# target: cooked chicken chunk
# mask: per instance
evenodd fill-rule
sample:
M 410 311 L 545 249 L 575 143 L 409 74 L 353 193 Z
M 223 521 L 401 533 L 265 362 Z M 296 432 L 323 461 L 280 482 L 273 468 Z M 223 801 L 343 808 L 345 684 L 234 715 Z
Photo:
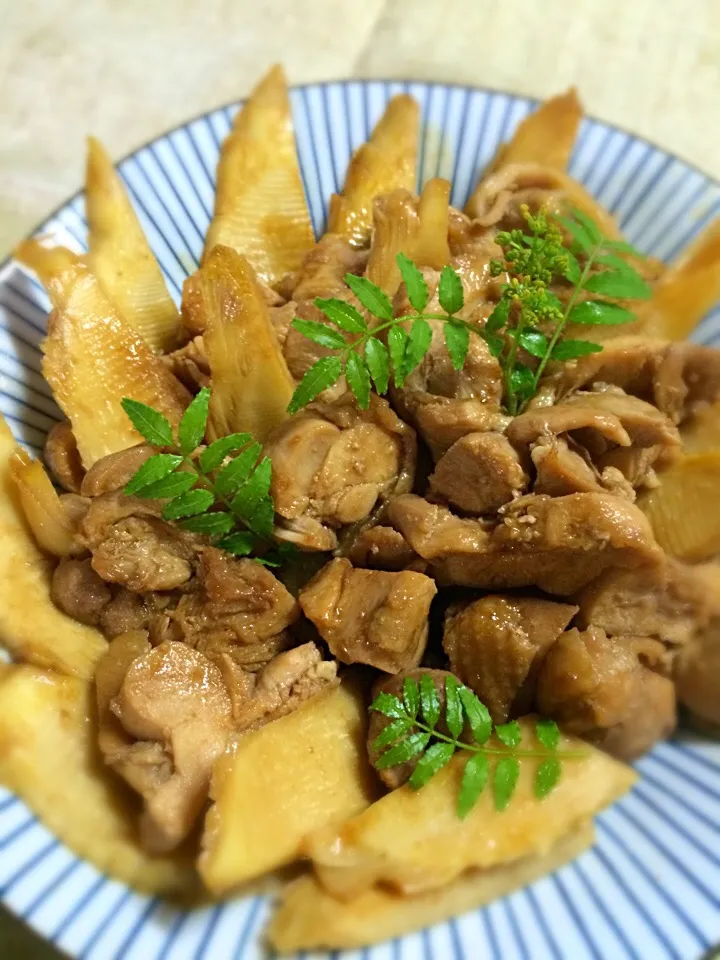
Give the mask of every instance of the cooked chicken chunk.
M 81 490 L 82 494 L 87 497 L 98 497 L 105 494 L 121 491 L 143 464 L 157 452 L 150 444 L 141 444 L 109 455 L 95 462 L 84 477 Z
M 159 852 L 174 849 L 189 833 L 207 797 L 213 766 L 225 747 L 232 723 L 232 703 L 219 669 L 201 654 L 182 643 L 164 643 L 130 664 L 119 692 L 112 704 L 112 709 L 129 735 L 139 741 L 159 745 L 172 760 L 171 776 L 144 794 L 145 808 L 141 825 L 143 842 L 149 850 Z
M 379 525 L 364 528 L 354 539 L 347 553 L 347 557 L 355 567 L 366 567 L 383 570 L 398 571 L 405 569 L 420 569 L 421 564 L 424 569 L 426 565 L 411 548 L 400 532 L 391 527 Z
M 279 654 L 259 673 L 250 673 L 243 669 L 225 653 L 218 662 L 232 700 L 234 726 L 236 730 L 254 729 L 289 713 L 316 694 L 337 683 L 337 664 L 333 661 L 323 660 L 321 652 L 314 643 L 310 642 Z
M 352 397 L 347 396 L 332 404 L 313 404 L 305 411 L 290 418 L 272 433 L 264 449 L 273 464 L 272 494 L 277 514 L 286 521 L 297 521 L 305 517 L 335 527 L 360 521 L 370 514 L 379 498 L 410 489 L 414 474 L 416 447 L 414 433 L 392 411 L 386 401 L 373 395 L 369 411 L 360 411 Z M 307 548 L 330 549 L 334 543 L 316 535 L 299 543 Z
M 451 670 L 485 703 L 495 723 L 505 723 L 510 718 L 528 713 L 534 701 L 538 670 L 546 653 L 577 612 L 577 607 L 541 599 L 490 595 L 459 608 L 451 608 L 446 617 L 443 644 L 450 661 Z
M 210 365 L 202 334 L 191 339 L 187 344 L 163 357 L 163 361 L 177 378 L 191 393 L 196 394 L 202 388 L 210 385 L 211 377 Z
M 455 517 L 447 509 L 431 504 L 416 495 L 404 495 L 392 501 L 389 508 L 389 519 L 420 556 L 430 561 L 438 581 L 493 590 L 533 585 L 553 594 L 570 596 L 593 580 L 604 570 L 612 567 L 631 568 L 644 564 L 660 564 L 663 555 L 654 538 L 648 520 L 636 506 L 609 494 L 582 493 L 558 498 L 535 496 L 524 497 L 508 505 L 499 524 Z
M 79 493 L 85 473 L 72 429 L 68 421 L 61 421 L 53 426 L 49 432 L 44 447 L 44 459 L 52 475 L 65 490 L 75 493 Z
M 582 628 L 594 626 L 604 629 L 609 635 L 635 635 L 651 637 L 672 645 L 686 644 L 699 629 L 705 628 L 709 620 L 711 604 L 706 585 L 696 576 L 694 568 L 674 561 L 668 561 L 658 566 L 642 567 L 632 570 L 609 569 L 582 592 L 577 600 L 580 606 L 578 625 Z
M 99 625 L 109 640 L 129 631 L 148 630 L 151 624 L 158 614 L 177 603 L 178 597 L 175 593 L 159 592 L 137 593 L 124 588 L 117 589 L 112 599 L 101 611 Z
M 444 716 L 446 678 L 453 675 L 447 671 L 422 668 L 402 672 L 394 676 L 381 678 L 373 687 L 373 699 L 383 692 L 403 699 L 403 686 L 405 679 L 409 677 L 419 683 L 424 675 L 430 676 L 435 686 L 441 706 L 441 717 Z M 417 758 L 402 764 L 376 771 L 381 781 L 390 789 L 395 789 L 403 785 L 410 777 L 417 763 Z M 379 713 L 371 711 L 368 730 L 368 754 L 373 765 L 386 748 L 379 751 L 374 746 L 375 740 L 392 720 Z M 440 720 L 437 727 L 440 733 L 448 733 L 444 720 Z
M 690 712 L 697 723 L 715 734 L 720 727 L 720 619 L 716 618 L 685 647 L 680 652 L 676 661 L 674 677 L 679 700 Z
M 477 514 L 493 513 L 506 503 L 522 493 L 528 482 L 528 478 L 521 465 L 518 455 L 506 438 L 499 433 L 470 433 L 454 443 L 440 459 L 429 481 L 431 496 L 436 502 L 447 503 L 465 512 Z
M 573 629 L 563 634 L 550 649 L 539 672 L 536 701 L 540 712 L 555 719 L 567 730 L 592 740 L 623 759 L 632 759 L 646 751 L 659 739 L 669 735 L 676 723 L 675 696 L 672 682 L 644 665 L 638 653 L 635 638 L 609 637 L 600 628 L 592 627 L 583 632 Z M 654 642 L 646 641 L 643 645 L 647 658 L 647 647 Z
M 631 440 L 619 417 L 613 413 L 587 407 L 579 403 L 567 403 L 530 410 L 514 418 L 507 430 L 508 439 L 519 447 L 531 444 L 544 437 L 556 436 L 577 431 L 583 431 L 592 437 L 596 436 L 618 446 L 631 446 Z
M 83 623 L 95 626 L 99 624 L 103 610 L 111 600 L 111 592 L 105 581 L 98 575 L 92 567 L 90 559 L 75 559 L 65 558 L 60 561 L 53 574 L 51 589 L 51 599 L 66 614 Z
M 531 458 L 536 471 L 536 476 L 533 489 L 535 493 L 558 497 L 581 492 L 602 492 L 603 488 L 596 472 L 579 452 L 570 448 L 563 437 L 550 436 L 542 438 L 540 442 L 534 444 L 531 450 Z
M 315 625 L 335 657 L 346 663 L 366 663 L 388 673 L 396 673 L 418 665 L 424 652 L 428 634 L 428 615 L 431 601 L 437 591 L 433 581 L 423 574 L 409 571 L 393 572 L 354 569 L 348 560 L 339 558 L 332 561 L 300 592 L 300 603 L 304 613 Z

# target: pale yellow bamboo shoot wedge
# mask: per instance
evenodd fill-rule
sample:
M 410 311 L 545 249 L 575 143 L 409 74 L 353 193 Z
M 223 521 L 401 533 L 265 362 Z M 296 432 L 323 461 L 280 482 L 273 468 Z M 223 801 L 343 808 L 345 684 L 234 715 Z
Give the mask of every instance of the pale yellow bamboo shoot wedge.
M 559 868 L 581 854 L 593 843 L 594 831 L 589 823 L 561 838 L 546 854 L 525 858 L 490 870 L 471 873 L 440 889 L 416 896 L 397 896 L 384 889 L 374 888 L 347 902 L 334 898 L 311 876 L 298 879 L 286 889 L 268 930 L 269 943 L 281 954 L 314 949 L 348 949 L 366 946 L 406 935 L 483 906 L 537 880 Z
M 720 451 L 688 454 L 660 474 L 658 486 L 642 495 L 638 503 L 650 520 L 658 543 L 672 556 L 691 562 L 705 561 L 720 551 L 720 506 L 718 495 L 720 488 Z
M 58 275 L 64 270 L 74 266 L 82 262 L 82 258 L 69 248 L 59 245 L 52 245 L 50 238 L 36 237 L 21 242 L 14 250 L 14 257 L 25 266 L 36 274 L 41 283 L 47 288 L 52 278 Z
M 574 86 L 564 93 L 550 98 L 542 103 L 535 111 L 521 121 L 510 141 L 502 145 L 486 172 L 488 174 L 509 163 L 536 163 L 562 171 L 566 169 L 583 115 L 583 109 Z
M 643 307 L 642 315 L 648 319 L 645 331 L 649 335 L 675 340 L 686 339 L 701 320 L 720 300 L 720 218 L 718 218 L 668 267 L 655 288 L 652 299 Z
M 282 67 L 276 64 L 255 88 L 237 116 L 232 130 L 223 144 L 218 169 L 214 216 L 206 236 L 204 262 L 218 243 L 230 247 L 247 258 L 261 280 L 272 285 L 287 274 L 298 269 L 304 255 L 313 246 L 314 238 L 297 157 L 287 84 Z
M 390 793 L 337 829 L 325 829 L 310 838 L 307 845 L 319 881 L 331 895 L 349 900 L 377 884 L 411 896 L 456 881 L 468 869 L 489 869 L 523 857 L 546 854 L 556 842 L 625 793 L 637 779 L 632 769 L 574 737 L 561 736 L 561 749 L 582 752 L 582 758 L 563 760 L 561 779 L 553 792 L 539 802 L 533 791 L 537 760 L 521 759 L 517 788 L 507 809 L 499 813 L 495 808 L 490 787 L 484 791 L 470 814 L 463 820 L 457 815 L 457 800 L 467 756 L 459 754 L 422 789 L 415 791 L 406 785 Z M 524 749 L 537 749 L 530 720 L 522 719 Z
M 27 522 L 38 545 L 46 552 L 57 557 L 70 556 L 74 545 L 74 530 L 58 494 L 41 462 L 33 459 L 23 450 L 19 448 L 10 458 L 10 471 Z
M 369 242 L 372 224 L 372 206 L 374 198 L 401 187 L 414 193 L 417 176 L 417 160 L 419 125 L 419 106 L 410 96 L 403 94 L 395 97 L 390 101 L 383 116 L 375 127 L 369 140 L 356 151 L 350 163 L 342 194 L 331 197 L 327 231 L 344 235 L 356 246 L 366 246 Z
M 170 351 L 178 342 L 182 328 L 179 313 L 168 291 L 162 272 L 143 231 L 124 184 L 103 146 L 97 139 L 90 137 L 88 141 L 86 176 L 86 206 L 89 228 L 87 260 L 104 291 L 125 321 L 131 325 L 156 352 Z
M 51 667 L 63 673 L 90 679 L 96 663 L 107 648 L 107 642 L 98 630 L 75 621 L 56 608 L 50 597 L 50 579 L 54 562 L 40 550 L 30 531 L 21 505 L 17 487 L 11 472 L 11 461 L 17 451 L 17 444 L 4 420 L 0 417 L 0 576 L 0 644 L 14 656 L 45 667 Z
M 211 372 L 212 391 L 207 438 L 213 440 L 235 432 L 248 432 L 262 443 L 272 429 L 287 417 L 287 406 L 293 393 L 294 385 L 276 338 L 265 299 L 250 262 L 230 248 L 217 245 L 195 277 L 199 300 L 198 308 L 204 315 L 205 332 L 204 341 Z
M 101 761 L 97 750 L 92 687 L 89 682 L 70 677 L 64 677 L 29 666 L 16 666 L 0 675 L 0 783 L 17 793 L 49 829 L 77 855 L 93 864 L 98 870 L 143 892 L 187 897 L 198 891 L 197 877 L 188 857 L 151 857 L 140 848 L 133 827 L 135 805 L 129 791 Z
M 153 407 L 165 415 L 173 425 L 177 424 L 191 397 L 140 335 L 121 315 L 105 294 L 95 276 L 81 263 L 65 270 L 50 281 L 49 292 L 54 308 L 49 321 L 47 338 L 43 345 L 44 354 L 43 371 L 58 404 L 70 421 L 84 467 L 88 468 L 101 457 L 127 448 L 141 441 L 121 406 L 121 399 L 128 397 Z

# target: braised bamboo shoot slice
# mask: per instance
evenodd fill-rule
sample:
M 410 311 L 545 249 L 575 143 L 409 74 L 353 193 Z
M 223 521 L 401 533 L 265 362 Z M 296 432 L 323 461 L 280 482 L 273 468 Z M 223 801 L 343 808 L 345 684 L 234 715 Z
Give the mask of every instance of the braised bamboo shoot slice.
M 39 549 L 28 527 L 17 488 L 11 474 L 11 461 L 17 450 L 17 444 L 4 420 L 0 417 L 0 549 L 0 642 L 14 657 L 87 679 L 92 677 L 95 664 L 107 648 L 106 640 L 98 630 L 75 621 L 57 609 L 50 599 L 50 583 L 53 561 Z
M 276 338 L 265 299 L 249 261 L 228 247 L 219 245 L 212 252 L 196 276 L 206 320 L 205 346 L 211 370 L 212 393 L 207 437 L 212 440 L 236 432 L 249 432 L 262 443 L 272 429 L 287 417 L 287 407 L 293 392 L 294 385 Z
M 720 451 L 687 455 L 660 474 L 658 487 L 643 494 L 638 503 L 650 520 L 658 543 L 671 555 L 683 560 L 694 562 L 708 559 L 720 551 L 720 510 L 718 506 L 718 491 L 720 487 Z
M 0 673 L 0 783 L 17 793 L 43 822 L 72 851 L 95 866 L 98 870 L 143 892 L 185 897 L 199 892 L 196 875 L 188 856 L 151 857 L 141 849 L 133 831 L 134 798 L 115 775 L 99 760 L 92 688 L 89 682 L 24 665 Z
M 124 185 L 104 147 L 97 139 L 90 137 L 88 141 L 86 176 L 86 208 L 89 225 L 89 250 L 87 261 L 106 295 L 126 322 L 131 325 L 156 352 L 167 352 L 177 344 L 181 328 L 179 313 L 169 293 L 160 267 L 152 252 Z
M 47 288 L 52 278 L 65 270 L 82 262 L 82 258 L 67 247 L 56 245 L 51 245 L 48 238 L 31 238 L 20 243 L 14 250 L 14 257 L 21 263 L 36 274 L 41 283 Z
M 649 319 L 645 331 L 650 335 L 675 340 L 686 339 L 703 317 L 720 301 L 720 218 L 718 218 L 698 237 L 664 273 L 654 290 L 652 299 L 643 307 L 643 315 Z
M 19 448 L 10 458 L 9 467 L 26 520 L 39 546 L 52 555 L 59 557 L 69 556 L 73 550 L 74 540 L 74 533 L 72 525 L 59 497 L 41 462 L 33 459 L 23 450 Z
M 414 191 L 417 177 L 417 159 L 419 124 L 419 107 L 411 97 L 402 93 L 390 101 L 382 117 L 374 129 L 369 140 L 356 151 L 350 163 L 342 194 L 331 196 L 327 232 L 339 233 L 348 237 L 355 246 L 366 246 L 369 241 L 372 224 L 372 206 L 374 198 L 398 188 Z
M 230 247 L 247 258 L 262 281 L 273 285 L 287 274 L 298 269 L 304 255 L 313 246 L 314 238 L 296 152 L 287 84 L 282 67 L 276 64 L 262 79 L 238 114 L 231 132 L 223 144 L 218 169 L 214 216 L 206 236 L 204 262 L 218 243 Z
M 489 785 L 470 814 L 463 820 L 457 816 L 457 800 L 467 756 L 458 755 L 424 787 L 416 792 L 406 785 L 392 792 L 337 829 L 322 829 L 306 844 L 319 880 L 331 895 L 350 900 L 378 883 L 408 896 L 454 883 L 467 869 L 489 869 L 525 857 L 546 854 L 555 843 L 626 792 L 637 778 L 632 769 L 576 738 L 563 735 L 560 748 L 583 752 L 583 758 L 563 761 L 561 778 L 553 792 L 539 802 L 533 792 L 537 761 L 522 759 L 516 790 L 506 811 L 496 811 Z M 535 745 L 530 721 L 521 721 L 526 748 Z
M 486 172 L 488 174 L 508 163 L 536 163 L 562 171 L 566 169 L 583 115 L 583 110 L 576 90 L 573 86 L 565 93 L 549 98 L 519 124 L 511 140 L 503 144 Z
M 268 931 L 269 943 L 281 954 L 314 949 L 346 949 L 362 947 L 403 936 L 485 905 L 539 879 L 577 857 L 593 844 L 594 832 L 591 824 L 585 824 L 563 837 L 545 854 L 525 858 L 490 870 L 471 873 L 442 888 L 415 896 L 400 897 L 382 888 L 374 888 L 347 902 L 336 899 L 312 876 L 301 877 L 286 888 Z
M 98 281 L 86 266 L 79 264 L 64 271 L 50 282 L 49 293 L 55 309 L 51 315 L 44 350 L 43 372 L 53 391 L 56 401 L 70 421 L 84 467 L 88 468 L 105 455 L 125 449 L 141 440 L 122 409 L 121 399 L 128 397 L 150 405 L 164 414 L 173 425 L 177 424 L 191 397 L 140 335 L 120 314 L 104 293 Z
M 403 252 L 412 257 L 419 228 L 419 220 L 416 200 L 408 190 L 398 189 L 375 200 L 373 213 L 374 221 L 373 243 L 370 252 L 366 273 L 367 277 L 379 286 L 392 298 L 402 281 L 396 260 L 397 253 Z

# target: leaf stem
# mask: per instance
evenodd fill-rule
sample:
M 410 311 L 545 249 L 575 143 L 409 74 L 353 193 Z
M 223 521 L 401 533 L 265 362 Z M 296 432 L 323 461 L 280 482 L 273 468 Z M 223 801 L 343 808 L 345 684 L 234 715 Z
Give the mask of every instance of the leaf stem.
M 268 543 L 272 543 L 272 540 L 260 534 L 258 534 L 248 526 L 244 518 L 233 506 L 232 501 L 220 493 L 213 482 L 189 456 L 183 455 L 183 464 L 187 464 L 198 478 L 203 488 L 207 490 L 214 496 L 215 500 L 220 502 L 234 518 L 236 522 L 255 537 Z
M 580 750 L 540 750 L 508 748 L 492 748 L 474 744 L 469 744 L 444 735 L 421 721 L 407 716 L 420 731 L 429 734 L 436 739 L 454 745 L 456 749 L 461 749 L 489 756 L 498 756 L 503 757 L 508 756 L 524 758 L 546 759 L 556 757 L 562 759 L 583 759 L 587 757 L 587 752 Z

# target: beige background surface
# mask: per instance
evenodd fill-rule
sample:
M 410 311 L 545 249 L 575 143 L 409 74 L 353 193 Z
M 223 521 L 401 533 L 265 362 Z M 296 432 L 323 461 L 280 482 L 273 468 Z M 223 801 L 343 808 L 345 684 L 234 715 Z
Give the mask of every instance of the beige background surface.
M 640 133 L 720 178 L 720 0 L 0 0 L 0 259 L 57 204 L 76 189 L 81 180 L 85 133 L 98 134 L 117 158 L 158 133 L 196 114 L 242 96 L 271 61 L 283 60 L 292 82 L 355 76 L 460 81 L 541 96 L 577 83 L 590 113 Z M 0 914 L 0 958 L 14 960 L 46 956 Z

